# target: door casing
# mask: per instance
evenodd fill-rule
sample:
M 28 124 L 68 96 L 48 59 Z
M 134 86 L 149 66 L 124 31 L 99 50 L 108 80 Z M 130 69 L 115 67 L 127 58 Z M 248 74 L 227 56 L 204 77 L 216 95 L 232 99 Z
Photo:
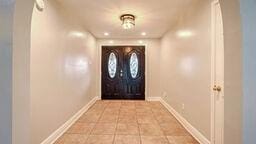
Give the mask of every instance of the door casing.
M 216 48 L 217 42 L 216 39 L 217 30 L 215 29 L 216 27 L 216 5 L 220 6 L 219 0 L 213 0 L 211 4 L 211 34 L 212 32 L 211 39 L 211 90 L 210 88 L 211 92 L 211 143 L 214 144 L 218 144 L 220 143 L 216 143 L 216 138 L 215 131 L 216 129 L 221 127 L 223 131 L 222 136 L 223 144 L 224 142 L 224 98 L 223 99 L 223 103 L 221 106 L 217 107 L 216 104 L 216 92 L 213 91 L 213 88 L 216 83 L 215 84 L 216 74 L 215 76 L 216 70 Z M 223 18 L 222 13 L 220 7 L 219 8 L 219 9 L 221 13 L 222 33 L 218 36 L 223 36 L 222 42 L 217 44 L 219 44 L 223 45 L 223 53 L 222 51 L 223 57 L 223 81 L 219 82 L 221 83 L 222 91 L 218 94 L 225 97 L 224 92 L 224 48 L 224 36 Z M 223 124 L 222 126 L 218 125 L 216 125 L 216 112 L 219 108 L 223 113 L 223 117 L 220 119 L 223 119 Z
M 99 73 L 100 75 L 98 87 L 99 87 L 99 96 L 98 96 L 101 100 L 102 90 L 101 92 L 102 79 L 101 81 L 102 73 L 101 69 L 102 63 L 102 47 L 105 46 L 144 46 L 145 48 L 145 100 L 149 100 L 149 96 L 150 98 L 148 91 L 148 57 L 147 57 L 148 55 L 147 44 L 135 44 L 127 43 L 124 43 L 120 44 L 103 44 L 99 45 L 99 48 L 98 55 L 100 59 L 99 60 Z
M 103 84 L 102 82 L 102 87 L 101 91 L 103 92 L 101 96 L 103 100 L 104 99 L 114 99 L 141 100 L 145 100 L 145 46 L 132 46 L 129 45 L 125 46 L 102 46 L 102 59 L 102 77 L 101 77 Z M 109 75 L 108 68 L 108 63 L 109 57 L 111 53 L 115 53 L 117 60 L 117 70 L 114 77 L 112 79 Z M 135 53 L 137 57 L 138 55 L 138 60 L 139 64 L 138 73 L 136 74 L 136 78 L 132 78 L 132 76 L 130 70 L 130 59 L 133 53 Z M 110 89 L 112 90 L 107 90 Z M 119 89 L 121 90 L 116 90 Z

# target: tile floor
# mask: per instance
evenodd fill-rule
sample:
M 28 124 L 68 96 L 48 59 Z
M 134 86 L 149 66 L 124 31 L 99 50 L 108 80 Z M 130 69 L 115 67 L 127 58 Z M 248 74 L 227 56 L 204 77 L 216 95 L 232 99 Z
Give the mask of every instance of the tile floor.
M 60 138 L 54 144 L 199 144 L 182 126 L 168 111 L 160 102 L 132 101 L 97 101 L 86 113 L 82 115 L 78 121 Z

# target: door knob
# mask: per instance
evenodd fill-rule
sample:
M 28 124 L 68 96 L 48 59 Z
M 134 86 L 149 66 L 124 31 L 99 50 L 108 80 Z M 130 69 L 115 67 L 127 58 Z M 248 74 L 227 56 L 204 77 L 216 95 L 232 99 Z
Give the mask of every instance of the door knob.
M 124 76 L 123 75 L 123 70 L 121 68 L 120 73 L 120 77 Z
M 220 92 L 222 90 L 220 86 L 217 86 L 215 84 L 213 90 L 216 91 Z

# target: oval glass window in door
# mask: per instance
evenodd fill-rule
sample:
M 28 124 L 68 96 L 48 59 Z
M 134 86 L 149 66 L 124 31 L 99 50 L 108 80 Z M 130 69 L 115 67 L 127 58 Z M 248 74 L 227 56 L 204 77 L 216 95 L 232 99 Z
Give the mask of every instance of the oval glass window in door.
M 138 57 L 136 53 L 132 53 L 131 57 L 130 58 L 130 71 L 132 78 L 136 78 L 138 73 L 139 64 L 138 61 Z
M 110 53 L 108 61 L 108 71 L 110 78 L 114 78 L 116 74 L 117 68 L 117 59 L 116 55 L 112 52 L 113 53 Z

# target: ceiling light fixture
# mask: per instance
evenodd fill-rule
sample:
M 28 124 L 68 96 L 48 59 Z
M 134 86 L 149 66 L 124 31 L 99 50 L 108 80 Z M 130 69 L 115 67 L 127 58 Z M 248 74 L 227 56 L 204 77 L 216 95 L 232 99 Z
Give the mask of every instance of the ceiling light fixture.
M 70 33 L 69 31 L 69 36 L 74 37 L 76 37 L 81 38 L 86 36 L 85 33 L 78 31 L 71 31 Z
M 146 36 L 146 32 L 142 32 L 141 34 L 142 36 Z
M 141 40 L 137 41 L 141 44 L 143 44 L 143 41 Z
M 135 27 L 135 16 L 131 14 L 124 14 L 120 16 L 120 20 L 122 21 L 122 27 L 125 29 L 130 29 Z
M 107 32 L 104 33 L 105 36 L 109 36 L 109 33 Z
M 181 30 L 183 31 L 178 31 L 177 34 L 177 36 L 182 38 L 186 38 L 190 37 L 194 35 L 192 31 L 186 30 Z

